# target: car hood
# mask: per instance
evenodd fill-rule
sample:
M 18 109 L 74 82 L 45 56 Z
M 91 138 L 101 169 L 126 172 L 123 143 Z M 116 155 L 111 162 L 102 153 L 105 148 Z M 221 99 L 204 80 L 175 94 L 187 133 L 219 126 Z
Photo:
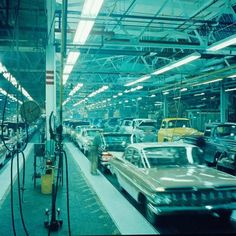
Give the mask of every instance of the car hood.
M 192 128 L 188 128 L 184 127 L 186 128 L 174 128 L 170 130 L 170 133 L 172 133 L 172 135 L 181 135 L 179 136 L 186 135 L 193 135 L 194 133 L 194 135 L 198 134 L 197 135 L 201 133 L 196 130 Z
M 153 188 L 162 187 L 167 188 L 165 189 L 172 188 L 170 189 L 177 188 L 209 188 L 225 186 L 236 186 L 236 177 L 230 175 L 225 173 L 208 167 L 202 166 L 186 166 L 182 167 L 168 167 L 154 168 L 143 171 L 147 175 L 147 179 Z
M 221 143 L 223 145 L 227 145 L 228 150 L 229 149 L 232 149 L 232 151 L 236 151 L 236 138 L 235 138 L 236 136 L 229 136 L 222 138 L 218 138 L 218 142 L 216 143 Z
M 124 152 L 114 151 L 109 151 L 110 154 L 112 154 L 112 156 L 118 158 L 122 158 Z

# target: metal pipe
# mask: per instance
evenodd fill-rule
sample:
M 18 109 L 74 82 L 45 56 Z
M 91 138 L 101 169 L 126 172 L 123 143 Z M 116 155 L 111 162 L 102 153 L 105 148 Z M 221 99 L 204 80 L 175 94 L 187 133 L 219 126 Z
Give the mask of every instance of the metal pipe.
M 62 29 L 61 40 L 61 67 L 60 84 L 60 115 L 60 125 L 62 125 L 62 119 L 63 121 L 62 112 L 63 94 L 63 77 L 64 63 L 64 59 L 66 56 L 66 40 L 67 34 L 66 36 L 67 28 L 67 12 L 68 0 L 63 0 L 62 5 L 62 24 L 61 31 Z

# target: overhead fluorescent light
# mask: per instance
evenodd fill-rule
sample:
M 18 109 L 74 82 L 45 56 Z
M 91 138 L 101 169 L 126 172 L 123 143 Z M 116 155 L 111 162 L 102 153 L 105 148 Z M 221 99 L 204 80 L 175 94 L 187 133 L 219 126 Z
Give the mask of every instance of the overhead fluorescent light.
M 231 89 L 226 89 L 225 92 L 234 91 L 236 90 L 236 88 L 229 88 Z
M 67 104 L 71 99 L 69 96 L 62 104 L 63 106 Z
M 235 78 L 236 76 L 236 74 L 234 74 L 227 77 L 228 78 Z
M 72 64 L 73 66 L 76 62 L 80 54 L 80 52 L 76 52 L 70 51 L 72 52 L 69 52 L 67 59 L 66 64 L 70 64 L 71 65 Z
M 92 97 L 98 94 L 103 92 L 109 88 L 108 86 L 102 86 L 102 87 L 95 91 L 89 94 L 88 97 Z
M 140 78 L 136 80 L 126 84 L 123 86 L 130 86 L 140 82 L 142 82 L 150 78 L 152 76 L 148 75 L 144 75 L 146 76 L 143 76 Z
M 73 107 L 77 106 L 86 101 L 86 99 L 83 99 L 78 102 L 74 104 L 73 103 Z
M 65 65 L 64 69 L 63 74 L 70 74 L 73 68 L 73 65 Z
M 95 22 L 96 21 L 94 21 L 100 10 L 103 3 L 103 0 L 95 0 L 97 1 L 91 0 L 86 0 L 83 6 L 82 12 L 81 15 L 82 17 L 93 18 L 90 20 L 80 20 L 77 27 L 73 42 L 76 43 L 84 44 L 86 41 L 90 33 Z
M 88 37 L 95 22 L 94 20 L 80 20 L 80 21 L 77 27 L 73 42 L 74 43 L 84 44 L 86 41 Z
M 192 95 L 194 96 L 202 96 L 206 94 L 204 93 L 199 93 L 197 94 Z
M 201 54 L 197 52 L 194 53 L 177 61 L 157 70 L 152 73 L 152 75 L 157 75 L 161 74 L 165 72 L 181 66 L 185 64 L 189 63 L 201 57 Z
M 179 97 L 174 97 L 173 100 L 177 100 L 181 98 L 182 97 L 177 96 Z
M 73 89 L 72 91 L 71 89 L 71 93 L 70 91 L 69 96 L 73 96 L 83 85 L 83 83 L 78 83 Z
M 27 99 L 32 100 L 34 99 L 29 95 L 29 94 L 17 81 L 14 76 L 11 75 L 11 74 L 4 65 L 0 62 L 0 73 L 2 73 L 3 77 L 8 81 L 21 93 L 23 93 L 23 94 Z M 12 100 L 20 102 L 16 99 L 17 100 L 14 100 L 15 98 Z
M 236 44 L 236 35 L 232 35 L 232 36 L 226 38 L 215 43 L 211 45 L 209 45 L 211 46 L 206 49 L 209 51 L 216 51 L 231 45 Z
M 65 85 L 68 79 L 69 75 L 70 74 L 63 74 L 63 85 Z
M 4 89 L 0 88 L 0 93 L 1 93 L 5 96 L 9 97 L 10 99 L 19 103 L 22 104 L 22 101 L 21 101 L 16 98 L 11 94 L 10 94 L 6 91 Z
M 91 0 L 86 0 L 83 6 L 82 12 L 82 16 L 90 17 L 94 17 L 95 18 L 98 14 L 102 5 L 104 0 L 95 0 L 97 1 Z
M 218 78 L 220 79 L 216 79 L 203 82 L 191 85 L 193 86 L 197 86 L 206 84 L 213 83 L 220 81 L 222 81 L 222 78 Z

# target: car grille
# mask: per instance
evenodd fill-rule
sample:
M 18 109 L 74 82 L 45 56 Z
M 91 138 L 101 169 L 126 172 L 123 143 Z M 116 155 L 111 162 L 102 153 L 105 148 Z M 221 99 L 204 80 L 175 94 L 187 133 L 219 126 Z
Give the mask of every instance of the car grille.
M 185 192 L 181 192 L 171 193 L 171 205 L 186 206 L 200 206 L 214 204 L 223 204 L 231 202 L 233 201 L 232 191 L 216 191 L 213 190 L 209 191 L 203 191 Z

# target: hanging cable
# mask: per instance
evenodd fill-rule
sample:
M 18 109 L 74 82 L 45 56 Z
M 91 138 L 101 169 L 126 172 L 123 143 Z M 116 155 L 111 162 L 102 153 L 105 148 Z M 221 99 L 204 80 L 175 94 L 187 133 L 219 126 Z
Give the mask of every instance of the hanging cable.
M 70 209 L 69 194 L 69 182 L 68 167 L 68 161 L 66 152 L 63 149 L 63 153 L 65 157 L 66 167 L 66 186 L 67 190 L 66 188 L 67 202 L 67 214 L 68 224 L 69 236 L 71 235 L 70 217 Z
M 21 192 L 20 179 L 20 175 L 19 160 L 19 154 L 17 151 L 16 155 L 17 159 L 17 178 L 18 182 L 17 180 L 18 184 L 18 197 L 19 203 L 20 215 L 23 227 L 26 234 L 28 236 L 29 234 L 26 227 L 23 215 L 22 207 Z
M 15 224 L 14 215 L 14 207 L 13 192 L 13 161 L 14 155 L 12 155 L 11 158 L 11 182 L 10 186 L 11 192 L 11 213 L 12 227 L 14 236 L 16 236 Z

